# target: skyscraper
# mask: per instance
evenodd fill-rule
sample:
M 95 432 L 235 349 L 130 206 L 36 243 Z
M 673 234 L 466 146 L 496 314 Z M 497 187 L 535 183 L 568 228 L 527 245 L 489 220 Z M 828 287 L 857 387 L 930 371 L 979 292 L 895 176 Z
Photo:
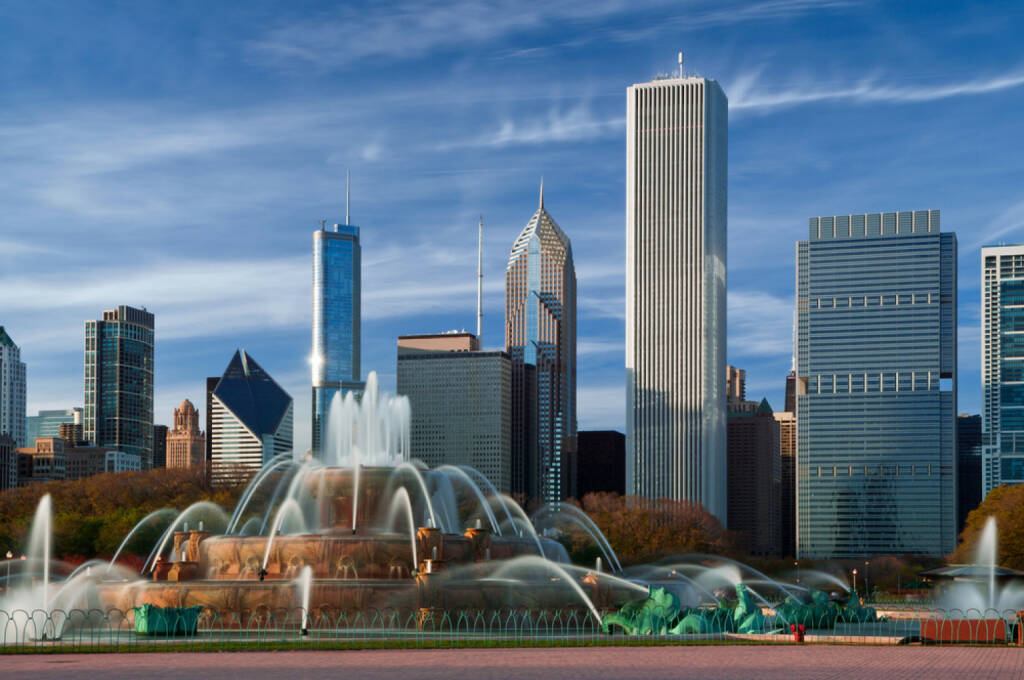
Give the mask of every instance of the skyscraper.
M 626 354 L 627 490 L 649 498 L 667 498 L 700 502 L 725 525 L 727 519 L 726 432 L 726 311 L 728 100 L 716 81 L 699 77 L 679 77 L 632 85 L 627 91 L 626 287 Z
M 84 412 L 84 438 L 97 446 L 106 447 L 139 456 L 143 469 L 151 469 L 153 462 L 153 386 L 154 364 L 154 315 L 145 310 L 122 305 L 115 309 L 104 311 L 102 319 L 85 321 Z
M 983 389 L 982 428 L 982 498 L 996 485 L 1024 483 L 1024 334 L 1019 334 L 1024 328 L 1024 245 L 982 247 L 982 385 Z
M 348 207 L 345 225 L 335 224 L 330 231 L 323 226 L 313 234 L 313 315 L 312 338 L 312 448 L 314 456 L 319 456 L 329 407 L 334 395 L 350 391 L 362 391 L 365 385 L 360 381 L 361 285 L 361 252 L 358 227 L 349 224 Z
M 767 400 L 763 399 L 754 409 L 730 409 L 727 419 L 728 443 L 728 505 L 729 529 L 738 533 L 744 550 L 755 555 L 778 555 L 781 551 L 781 482 L 780 427 Z
M 483 474 L 502 493 L 511 493 L 511 361 L 504 351 L 480 351 L 477 338 L 469 333 L 448 333 L 434 335 L 411 335 L 398 337 L 397 392 L 409 399 L 411 410 L 410 444 L 412 456 L 434 468 L 444 465 L 468 465 Z
M 513 394 L 524 403 L 514 409 L 513 427 L 521 430 L 515 451 L 513 490 L 548 502 L 562 500 L 568 491 L 562 467 L 566 452 L 575 451 L 576 441 L 576 278 L 570 240 L 545 209 L 542 182 L 538 209 L 515 241 L 506 270 L 506 301 L 505 326 L 506 350 L 513 363 Z
M 783 556 L 796 556 L 796 451 L 797 433 L 795 413 L 788 411 L 774 412 L 774 417 L 779 425 L 781 486 L 780 487 L 780 530 L 781 548 Z
M 958 414 L 957 421 L 957 495 L 958 506 L 957 531 L 961 532 L 966 525 L 967 515 L 981 504 L 983 483 L 982 470 L 983 449 L 982 444 L 982 417 L 978 415 Z
M 173 427 L 167 434 L 166 445 L 166 468 L 201 468 L 205 462 L 206 438 L 199 427 L 199 415 L 197 410 L 190 400 L 186 399 L 174 410 Z
M 940 233 L 938 210 L 810 218 L 809 240 L 797 243 L 797 335 L 796 339 L 797 403 L 797 549 L 800 557 L 861 557 L 877 554 L 948 554 L 956 545 L 956 360 L 957 243 L 954 233 Z
M 242 482 L 275 457 L 291 453 L 293 442 L 293 400 L 244 350 L 238 350 L 234 355 L 226 370 L 211 393 L 211 421 L 209 433 L 212 459 L 211 482 L 216 485 Z
M 0 328 L 0 434 L 6 433 L 12 437 L 17 447 L 26 446 L 26 364 L 20 360 L 20 349 L 13 341 L 2 325 Z
M 157 424 L 153 426 L 153 468 L 167 468 L 167 439 L 169 432 L 168 426 Z

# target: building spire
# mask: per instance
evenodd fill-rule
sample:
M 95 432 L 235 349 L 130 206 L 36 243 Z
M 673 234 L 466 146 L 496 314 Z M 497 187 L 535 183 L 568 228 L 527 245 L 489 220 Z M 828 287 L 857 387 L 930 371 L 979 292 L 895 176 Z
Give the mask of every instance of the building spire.
M 543 177 L 542 175 L 540 182 L 539 210 L 544 210 L 544 186 Z
M 477 303 L 477 327 L 476 331 L 478 348 L 482 332 L 482 215 L 481 213 L 478 226 L 478 270 Z
M 346 226 L 350 226 L 350 174 L 349 170 L 346 170 L 346 220 L 345 222 Z

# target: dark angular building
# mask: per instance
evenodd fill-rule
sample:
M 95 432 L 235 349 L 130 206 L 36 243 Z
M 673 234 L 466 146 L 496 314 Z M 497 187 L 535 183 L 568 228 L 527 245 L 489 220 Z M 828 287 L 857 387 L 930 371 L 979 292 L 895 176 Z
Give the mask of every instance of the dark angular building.
M 153 425 L 153 468 L 166 468 L 166 440 L 168 432 L 168 426 L 162 425 Z
M 980 505 L 982 499 L 982 415 L 974 415 L 960 414 L 957 419 L 957 462 L 958 512 L 958 531 L 962 531 L 969 513 Z
M 748 554 L 768 556 L 781 554 L 781 478 L 780 427 L 767 400 L 763 399 L 755 411 L 733 411 L 727 416 L 728 528 L 740 534 L 741 545 Z
M 570 466 L 575 471 L 575 497 L 581 499 L 589 493 L 602 492 L 609 492 L 621 495 L 626 493 L 625 480 L 625 435 L 618 431 L 578 431 L 577 436 L 577 451 Z

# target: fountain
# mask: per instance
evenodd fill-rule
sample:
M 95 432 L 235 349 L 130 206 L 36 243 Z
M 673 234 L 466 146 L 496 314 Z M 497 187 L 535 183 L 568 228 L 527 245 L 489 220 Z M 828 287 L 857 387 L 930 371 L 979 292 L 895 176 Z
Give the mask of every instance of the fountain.
M 370 374 L 363 399 L 336 396 L 330 406 L 322 461 L 303 461 L 289 455 L 272 461 L 253 478 L 230 514 L 210 502 L 195 503 L 179 513 L 164 509 L 148 514 L 128 533 L 111 562 L 91 561 L 51 586 L 51 502 L 48 495 L 41 500 L 32 528 L 25 584 L 0 600 L 0 612 L 27 612 L 10 616 L 11 630 L 34 629 L 53 639 L 69 624 L 58 611 L 73 609 L 103 613 L 109 625 L 135 624 L 137 633 L 187 634 L 257 625 L 263 628 L 296 628 L 302 635 L 326 621 L 365 617 L 371 612 L 409 612 L 418 626 L 432 625 L 452 612 L 558 612 L 583 630 L 622 630 L 632 634 L 760 634 L 780 630 L 805 607 L 816 607 L 821 596 L 775 581 L 746 565 L 715 555 L 691 555 L 669 558 L 657 564 L 624 567 L 602 531 L 578 508 L 565 502 L 546 505 L 530 516 L 473 468 L 446 465 L 432 470 L 410 457 L 408 400 L 380 395 L 375 374 Z M 138 575 L 115 562 L 141 529 L 163 529 Z M 573 565 L 558 538 L 566 528 L 591 540 L 599 553 L 592 566 Z M 848 616 L 867 617 L 862 611 L 847 605 Z

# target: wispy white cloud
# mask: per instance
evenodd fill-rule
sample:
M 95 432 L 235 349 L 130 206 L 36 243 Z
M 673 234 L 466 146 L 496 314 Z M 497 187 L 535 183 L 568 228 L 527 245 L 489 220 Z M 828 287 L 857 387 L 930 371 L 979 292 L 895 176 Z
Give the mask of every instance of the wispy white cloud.
M 577 388 L 577 417 L 579 429 L 623 429 L 625 422 L 625 380 L 621 384 L 601 385 L 582 385 Z
M 547 3 L 522 3 L 509 0 L 481 3 L 470 0 L 454 0 L 436 5 L 416 2 L 380 2 L 356 9 L 343 7 L 337 11 L 314 19 L 279 25 L 248 45 L 252 54 L 258 59 L 280 64 L 305 63 L 324 69 L 348 68 L 369 59 L 391 61 L 414 59 L 435 51 L 452 51 L 495 41 L 507 35 L 527 33 L 571 22 L 598 21 L 650 3 L 640 0 L 575 0 Z
M 869 75 L 849 85 L 836 87 L 825 86 L 812 82 L 797 86 L 775 87 L 765 83 L 763 67 L 741 74 L 728 85 L 730 111 L 767 111 L 813 103 L 831 101 L 851 101 L 855 103 L 913 103 L 933 101 L 974 94 L 985 94 L 1024 86 L 1024 69 L 1018 68 L 1004 73 L 985 77 L 966 79 L 953 78 L 941 84 L 931 85 L 898 85 L 886 84 L 884 78 L 878 74 Z
M 983 234 L 972 241 L 961 246 L 961 250 L 965 252 L 974 251 L 985 245 L 996 245 L 1007 236 L 1016 233 L 1015 242 L 1021 242 L 1024 238 L 1024 199 L 1009 206 L 990 222 Z
M 762 291 L 733 289 L 727 293 L 728 315 L 728 349 L 730 362 L 735 357 L 752 357 L 775 358 L 792 354 L 793 344 L 792 328 L 794 305 L 792 297 L 782 297 Z
M 615 340 L 603 338 L 579 338 L 577 342 L 577 356 L 587 356 L 603 354 L 624 354 L 625 349 L 625 345 L 622 339 Z
M 593 113 L 588 103 L 584 101 L 569 109 L 553 108 L 545 116 L 527 118 L 519 120 L 505 119 L 493 130 L 468 139 L 441 143 L 437 148 L 442 151 L 457 148 L 499 148 L 520 145 L 535 145 L 551 143 L 578 142 L 604 138 L 623 134 L 626 119 L 621 117 L 601 118 Z

